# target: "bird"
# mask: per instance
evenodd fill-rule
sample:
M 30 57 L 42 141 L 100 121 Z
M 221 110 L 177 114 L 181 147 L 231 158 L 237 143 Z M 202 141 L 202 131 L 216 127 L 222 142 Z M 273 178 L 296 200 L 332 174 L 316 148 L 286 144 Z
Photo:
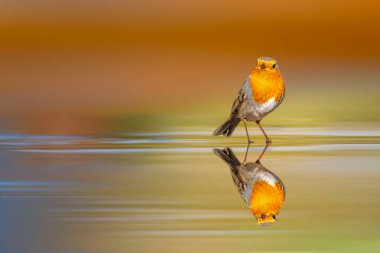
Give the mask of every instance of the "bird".
M 266 143 L 270 145 L 272 142 L 262 127 L 260 123 L 263 118 L 278 107 L 285 97 L 285 83 L 281 75 L 277 61 L 275 59 L 268 57 L 259 57 L 257 63 L 246 80 L 245 80 L 238 93 L 238 95 L 233 104 L 229 118 L 219 127 L 213 132 L 213 135 L 219 135 L 230 136 L 241 121 L 243 121 L 248 142 L 253 143 L 248 132 L 247 122 L 256 122 L 256 123 L 265 137 Z
M 285 187 L 281 179 L 268 169 L 263 166 L 259 160 L 255 162 L 241 163 L 230 148 L 228 147 L 222 149 L 215 148 L 213 152 L 229 166 L 234 183 L 236 186 L 240 195 L 249 208 L 259 224 L 263 226 L 270 225 L 276 222 L 280 210 L 284 204 L 286 192 Z

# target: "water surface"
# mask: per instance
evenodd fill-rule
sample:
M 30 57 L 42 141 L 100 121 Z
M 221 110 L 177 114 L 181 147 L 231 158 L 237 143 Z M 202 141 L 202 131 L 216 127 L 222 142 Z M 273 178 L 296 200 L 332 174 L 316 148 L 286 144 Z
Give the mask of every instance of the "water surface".
M 267 227 L 259 226 L 235 189 L 229 169 L 212 152 L 213 148 L 230 146 L 241 160 L 246 149 L 243 131 L 231 138 L 211 137 L 208 130 L 164 132 L 131 132 L 97 136 L 62 136 L 11 134 L 0 134 L 0 211 L 0 252 L 380 252 L 379 232 L 380 218 L 380 131 L 372 129 L 284 128 L 267 128 L 274 142 L 260 162 L 282 179 L 287 189 L 285 204 L 279 215 L 277 224 Z M 254 135 L 255 142 L 249 151 L 248 160 L 254 161 L 263 148 L 263 137 Z

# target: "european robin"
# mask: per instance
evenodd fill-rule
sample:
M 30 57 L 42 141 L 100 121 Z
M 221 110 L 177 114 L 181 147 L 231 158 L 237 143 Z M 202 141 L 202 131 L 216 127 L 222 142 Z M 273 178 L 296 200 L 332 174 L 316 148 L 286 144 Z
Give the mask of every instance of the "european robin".
M 284 99 L 285 93 L 285 84 L 278 67 L 277 61 L 268 57 L 259 57 L 257 64 L 243 84 L 233 104 L 229 118 L 218 128 L 214 131 L 213 135 L 221 135 L 230 136 L 239 123 L 243 121 L 249 144 L 250 143 L 254 142 L 250 139 L 247 127 L 247 121 L 255 121 L 266 138 L 266 143 L 270 145 L 271 141 L 260 124 L 260 121 L 268 114 L 278 107 Z
M 248 206 L 260 225 L 269 225 L 276 222 L 280 210 L 283 206 L 285 198 L 285 188 L 283 183 L 280 178 L 261 164 L 259 160 L 255 162 L 241 163 L 230 148 L 226 148 L 224 149 L 214 149 L 214 153 L 224 161 L 227 163 L 231 171 L 233 180 L 243 200 Z

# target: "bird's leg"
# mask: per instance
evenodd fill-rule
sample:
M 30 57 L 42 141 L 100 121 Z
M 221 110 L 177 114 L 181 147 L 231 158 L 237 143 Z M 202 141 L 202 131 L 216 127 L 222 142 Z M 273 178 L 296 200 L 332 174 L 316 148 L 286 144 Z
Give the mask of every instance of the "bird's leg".
M 243 121 L 247 137 L 249 145 L 250 143 L 254 143 L 253 142 L 250 138 L 248 131 L 247 125 L 247 121 L 244 117 Z
M 272 143 L 271 139 L 269 138 L 264 130 L 260 124 L 260 120 L 256 121 L 257 124 L 260 129 L 264 135 L 266 140 L 266 144 L 269 145 Z
M 266 143 L 266 144 L 263 150 L 260 155 L 256 161 L 256 163 L 262 164 L 260 162 L 260 160 L 263 156 L 270 144 Z
M 243 165 L 246 165 L 246 161 L 247 159 L 248 153 L 250 146 L 251 143 L 249 141 L 248 143 L 245 154 L 244 158 Z

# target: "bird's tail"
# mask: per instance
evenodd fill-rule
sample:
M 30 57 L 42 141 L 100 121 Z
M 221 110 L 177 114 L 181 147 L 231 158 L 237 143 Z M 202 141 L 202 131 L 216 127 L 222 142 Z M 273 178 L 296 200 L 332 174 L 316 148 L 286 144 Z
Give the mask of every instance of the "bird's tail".
M 213 135 L 219 135 L 230 136 L 233 132 L 237 126 L 240 122 L 241 121 L 240 118 L 237 117 L 236 114 L 232 113 L 231 114 L 227 120 L 219 127 L 213 132 Z
M 225 162 L 227 163 L 231 170 L 231 171 L 235 172 L 241 164 L 241 163 L 237 157 L 235 155 L 232 150 L 228 147 L 227 147 L 223 149 L 218 149 L 216 148 L 213 150 L 215 154 Z

